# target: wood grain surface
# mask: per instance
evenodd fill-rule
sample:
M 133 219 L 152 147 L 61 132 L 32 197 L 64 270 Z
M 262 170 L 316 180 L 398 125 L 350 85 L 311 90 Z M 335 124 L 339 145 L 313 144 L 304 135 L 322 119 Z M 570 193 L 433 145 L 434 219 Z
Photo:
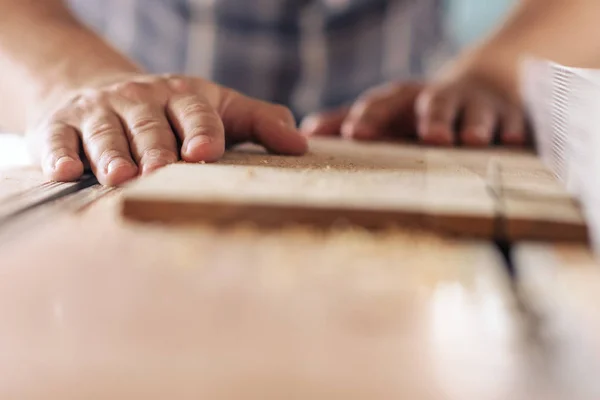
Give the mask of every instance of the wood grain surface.
M 515 250 L 515 259 L 520 279 L 520 289 L 526 305 L 538 317 L 537 329 L 540 345 L 540 355 L 547 365 L 554 365 L 549 371 L 557 382 L 571 393 L 573 399 L 600 399 L 600 383 L 597 376 L 600 366 L 600 314 L 597 309 L 600 302 L 600 264 L 587 247 L 581 245 L 569 244 L 524 243 L 517 246 Z
M 31 232 L 26 239 L 1 247 L 0 312 L 0 397 L 25 399 L 108 398 L 148 399 L 171 398 L 252 399 L 304 398 L 384 399 L 397 398 L 440 399 L 562 399 L 561 392 L 538 363 L 504 274 L 501 257 L 490 244 L 444 238 L 415 230 L 392 230 L 378 233 L 345 228 L 325 232 L 303 228 L 257 231 L 250 226 L 230 228 L 198 227 L 168 227 L 157 224 L 142 225 L 123 222 L 118 213 L 119 195 L 114 194 L 76 215 L 63 215 Z
M 39 169 L 32 167 L 21 167 L 4 170 L 0 170 L 0 202 L 5 202 L 17 196 L 45 183 L 45 181 Z
M 97 182 L 91 174 L 85 174 L 79 182 L 54 182 L 45 180 L 40 169 L 33 167 L 19 167 L 19 168 L 0 170 L 0 235 L 2 230 L 8 223 L 12 224 L 14 218 L 19 216 L 27 211 L 36 209 L 40 206 L 52 203 L 56 200 L 60 201 L 69 195 L 74 194 L 84 189 L 94 186 Z
M 105 196 L 90 205 L 85 192 L 75 207 L 54 209 L 42 219 L 32 214 L 27 230 L 11 241 L 0 241 L 0 399 L 153 399 L 176 398 L 245 399 L 358 399 L 595 400 L 600 398 L 598 320 L 595 304 L 600 287 L 600 274 L 589 253 L 578 245 L 525 245 L 515 251 L 521 280 L 516 289 L 508 280 L 502 256 L 490 242 L 452 238 L 415 228 L 394 228 L 375 232 L 342 224 L 326 230 L 299 226 L 265 230 L 248 223 L 228 227 L 171 225 L 158 222 L 141 224 L 121 219 L 122 192 L 92 188 Z M 301 159 L 256 155 L 255 149 L 225 155 L 225 164 L 338 171 L 402 171 L 407 185 L 422 185 L 422 170 L 432 172 L 424 186 L 471 198 L 468 186 L 487 179 L 490 154 L 431 150 L 425 155 L 414 148 L 367 145 L 358 154 L 352 144 L 321 143 L 308 157 Z M 498 162 L 516 165 L 501 169 L 504 192 L 540 191 L 547 197 L 565 195 L 544 172 L 530 172 L 538 162 L 526 154 L 493 153 Z M 445 183 L 444 176 L 458 179 L 459 183 Z

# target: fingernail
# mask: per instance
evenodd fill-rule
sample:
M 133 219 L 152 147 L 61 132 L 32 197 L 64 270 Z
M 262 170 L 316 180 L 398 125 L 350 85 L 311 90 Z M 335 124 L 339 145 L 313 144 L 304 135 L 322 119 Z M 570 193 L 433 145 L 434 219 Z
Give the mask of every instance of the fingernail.
M 421 138 L 424 142 L 436 145 L 449 145 L 454 143 L 454 136 L 452 132 L 448 129 L 446 125 L 441 124 L 437 123 L 433 123 L 433 124 L 425 122 L 420 124 L 419 131 Z
M 131 167 L 132 164 L 126 160 L 122 158 L 116 158 L 112 160 L 108 163 L 107 169 L 107 173 L 110 174 L 114 173 L 116 171 L 121 168 L 127 168 Z
M 375 136 L 374 131 L 370 125 L 363 123 L 358 123 L 356 124 L 344 124 L 342 128 L 342 136 L 349 139 L 370 139 Z
M 293 120 L 280 120 L 279 123 L 284 127 L 289 128 L 295 130 L 297 129 L 297 125 L 295 121 Z
M 186 146 L 185 152 L 189 154 L 189 153 L 193 152 L 194 149 L 202 147 L 207 145 L 213 142 L 213 140 L 211 137 L 204 135 L 200 135 L 194 137 L 189 140 Z
M 69 163 L 72 162 L 76 162 L 76 160 L 69 156 L 65 156 L 61 157 L 56 161 L 54 165 L 54 169 L 58 169 L 61 164 Z
M 300 125 L 300 129 L 302 133 L 309 135 L 313 134 L 317 129 L 319 125 L 319 117 L 309 116 L 304 119 Z
M 352 138 L 354 133 L 353 131 L 353 127 L 346 124 L 345 124 L 341 126 L 340 132 L 341 136 L 346 139 L 350 139 Z

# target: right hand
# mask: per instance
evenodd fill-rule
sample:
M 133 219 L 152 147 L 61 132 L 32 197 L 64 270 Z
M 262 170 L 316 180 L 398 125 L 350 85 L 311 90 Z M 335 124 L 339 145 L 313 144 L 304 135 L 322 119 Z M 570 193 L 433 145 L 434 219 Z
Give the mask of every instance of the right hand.
M 139 175 L 143 175 L 181 159 L 187 162 L 214 162 L 222 156 L 226 145 L 249 141 L 263 145 L 270 151 L 283 154 L 300 155 L 307 151 L 307 140 L 297 132 L 293 116 L 287 108 L 250 98 L 202 79 L 183 76 L 169 76 L 130 74 L 66 92 L 60 95 L 54 105 L 38 112 L 27 133 L 34 157 L 39 161 L 46 176 L 55 181 L 72 181 L 80 178 L 84 170 L 84 162 L 88 163 L 101 184 L 118 185 Z
M 417 99 L 415 107 L 419 137 L 426 143 L 444 146 L 454 145 L 459 143 L 465 146 L 480 147 L 496 143 L 508 146 L 521 147 L 530 145 L 530 137 L 523 107 L 507 95 L 505 88 L 498 88 L 493 79 L 482 76 L 475 70 L 456 68 L 430 83 L 422 92 Z
M 424 83 L 404 82 L 392 82 L 369 90 L 359 97 L 352 106 L 313 115 L 304 120 L 301 126 L 302 131 L 309 136 L 331 136 L 340 135 L 348 139 L 365 140 L 376 140 L 412 137 L 416 138 L 422 143 L 430 145 L 443 146 L 461 145 L 471 147 L 481 147 L 496 143 L 511 146 L 527 146 L 530 140 L 525 117 L 522 107 L 494 84 L 494 79 L 482 79 L 475 69 L 451 64 L 443 74 L 433 81 Z

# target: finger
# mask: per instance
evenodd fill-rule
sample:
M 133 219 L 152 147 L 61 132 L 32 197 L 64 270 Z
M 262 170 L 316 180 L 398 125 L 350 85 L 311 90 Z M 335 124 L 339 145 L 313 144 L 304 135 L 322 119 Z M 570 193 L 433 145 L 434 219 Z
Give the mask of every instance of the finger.
M 40 155 L 42 169 L 46 177 L 51 180 L 58 181 L 74 181 L 80 178 L 83 173 L 84 167 L 79 155 L 80 138 L 74 127 L 61 123 L 55 123 L 40 130 L 34 134 L 42 139 Z
M 123 121 L 130 144 L 131 152 L 143 175 L 150 173 L 161 167 L 177 162 L 178 158 L 177 145 L 175 135 L 167 119 L 165 111 L 162 107 L 156 106 L 147 103 L 131 104 L 122 105 L 118 111 Z
M 492 142 L 494 134 L 495 126 L 497 122 L 497 112 L 495 106 L 489 102 L 482 99 L 473 99 L 465 105 L 460 132 L 460 138 L 463 145 L 476 147 L 487 146 Z
M 418 123 L 417 129 L 420 139 L 425 143 L 435 145 L 451 145 L 455 143 L 454 126 L 458 113 L 459 100 L 457 94 L 446 93 L 440 90 L 433 89 L 424 92 L 418 97 L 416 110 Z
M 500 136 L 501 142 L 506 145 L 515 146 L 523 146 L 527 144 L 527 139 L 525 119 L 521 110 L 517 108 L 510 108 L 502 118 L 502 128 Z
M 123 183 L 133 178 L 137 175 L 138 170 L 131 157 L 128 141 L 121 122 L 116 114 L 107 108 L 84 116 L 81 122 L 81 132 L 84 150 L 90 163 L 90 166 L 100 183 L 111 186 Z
M 223 155 L 225 148 L 225 131 L 220 117 L 210 104 L 207 99 L 199 95 L 191 94 L 179 94 L 172 97 L 167 106 L 167 114 L 175 130 L 182 142 L 181 156 L 184 161 L 191 162 L 205 161 L 210 162 L 216 161 Z
M 414 109 L 415 101 L 421 87 L 416 85 L 394 85 L 373 90 L 362 97 L 353 105 L 342 127 L 342 133 L 344 137 L 362 140 L 370 140 L 383 137 L 391 133 L 401 136 L 414 131 Z M 396 125 L 402 132 L 391 132 Z
M 336 110 L 314 114 L 308 116 L 301 122 L 300 129 L 301 133 L 308 136 L 336 136 L 340 135 L 342 124 L 348 114 L 349 110 L 348 108 L 342 108 Z
M 234 91 L 228 89 L 223 95 L 219 104 L 218 111 L 221 117 L 229 139 L 236 143 L 246 141 L 253 141 L 262 145 L 270 151 L 276 153 L 290 155 L 301 155 L 307 152 L 308 146 L 306 137 L 300 134 L 296 127 L 295 119 L 290 111 L 285 107 L 249 98 Z

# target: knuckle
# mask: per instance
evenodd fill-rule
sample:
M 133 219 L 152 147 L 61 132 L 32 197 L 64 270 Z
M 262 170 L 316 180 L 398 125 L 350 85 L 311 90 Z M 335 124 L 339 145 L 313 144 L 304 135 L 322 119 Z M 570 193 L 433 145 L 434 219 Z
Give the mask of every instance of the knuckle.
M 495 124 L 495 118 L 492 116 L 494 115 L 478 114 L 474 114 L 466 120 L 465 125 L 470 126 L 488 127 Z
M 144 82 L 129 81 L 125 82 L 119 83 L 112 87 L 112 91 L 126 98 L 133 99 L 138 99 L 144 96 L 148 93 L 149 85 L 151 84 Z
M 223 104 L 225 108 L 233 103 L 242 101 L 247 97 L 233 89 L 229 88 L 223 88 L 222 87 L 220 96 L 221 100 L 222 105 Z
M 60 122 L 51 119 L 47 121 L 42 124 L 37 128 L 37 132 L 39 132 L 46 136 L 51 140 L 58 140 L 63 137 L 69 133 L 70 127 Z
M 40 120 L 38 122 L 35 126 L 39 129 L 49 130 L 54 129 L 58 129 L 65 126 L 71 114 L 69 109 L 65 107 L 60 107 L 55 109 Z
M 434 84 L 427 87 L 422 91 L 422 97 L 426 98 L 432 101 L 442 102 L 447 99 L 449 99 L 452 91 L 449 87 L 443 84 Z
M 97 142 L 106 140 L 112 136 L 119 134 L 121 130 L 120 127 L 106 121 L 101 121 L 99 122 L 92 122 L 84 128 L 87 132 L 86 136 L 90 142 Z
M 379 119 L 384 117 L 386 113 L 387 103 L 383 98 L 368 97 L 368 98 L 359 99 L 357 103 L 353 106 L 352 115 L 356 117 L 374 119 Z
M 181 100 L 180 113 L 181 118 L 187 118 L 196 117 L 200 115 L 207 114 L 212 114 L 214 111 L 211 106 L 207 103 L 199 100 L 195 97 L 191 96 L 185 98 Z
M 504 115 L 502 116 L 504 119 L 513 123 L 523 124 L 525 120 L 525 117 L 523 111 L 519 109 L 509 109 L 503 113 Z
M 370 110 L 374 108 L 380 103 L 378 99 L 372 96 L 366 95 L 359 98 L 355 103 L 353 107 L 354 111 L 359 114 L 363 114 L 368 110 Z
M 396 81 L 388 84 L 389 91 L 394 92 L 419 92 L 423 90 L 425 85 L 423 83 L 414 81 L 404 82 L 406 81 Z
M 164 130 L 165 126 L 158 118 L 150 116 L 144 117 L 139 117 L 132 120 L 128 125 L 130 131 L 133 137 L 134 136 L 145 134 L 162 130 Z
M 288 118 L 293 117 L 293 115 L 289 108 L 282 105 L 277 104 L 275 105 L 274 106 L 274 112 L 284 117 Z
M 359 96 L 359 100 L 378 99 L 376 98 L 389 97 L 393 93 L 397 91 L 395 86 L 398 84 L 392 83 L 374 87 L 365 91 L 364 93 Z
M 452 101 L 452 97 L 449 92 L 443 91 L 432 91 L 429 97 L 430 103 L 432 107 L 444 107 L 451 103 Z
M 67 105 L 67 107 L 71 106 L 78 110 L 84 110 L 88 107 L 90 102 L 86 96 L 80 93 L 76 95 L 71 99 Z
M 416 108 L 418 113 L 422 115 L 433 117 L 439 117 L 443 116 L 449 112 L 448 110 L 451 109 L 455 101 L 454 96 L 447 91 L 436 88 L 426 89 L 417 99 Z
M 431 102 L 431 94 L 430 92 L 426 90 L 419 95 L 416 100 L 416 106 L 415 108 L 418 115 L 422 116 L 426 115 L 429 111 L 430 106 Z
M 70 100 L 65 108 L 72 108 L 81 113 L 90 111 L 102 105 L 104 100 L 103 95 L 100 91 L 91 90 L 76 94 L 71 100 Z
M 44 135 L 43 146 L 47 148 L 50 151 L 54 151 L 54 150 L 67 147 L 71 139 L 70 134 L 73 133 L 69 131 L 68 127 L 58 126 L 55 127 L 51 126 L 47 129 L 45 128 L 41 128 Z
M 184 78 L 180 76 L 174 75 L 168 75 L 164 78 L 168 86 L 173 90 L 179 92 L 184 92 L 192 90 L 192 84 L 189 79 Z
M 74 132 L 69 126 L 56 122 L 47 122 L 38 126 L 27 132 L 28 140 L 33 140 L 35 147 L 45 153 L 52 153 L 59 149 L 66 148 L 70 146 L 74 146 Z

